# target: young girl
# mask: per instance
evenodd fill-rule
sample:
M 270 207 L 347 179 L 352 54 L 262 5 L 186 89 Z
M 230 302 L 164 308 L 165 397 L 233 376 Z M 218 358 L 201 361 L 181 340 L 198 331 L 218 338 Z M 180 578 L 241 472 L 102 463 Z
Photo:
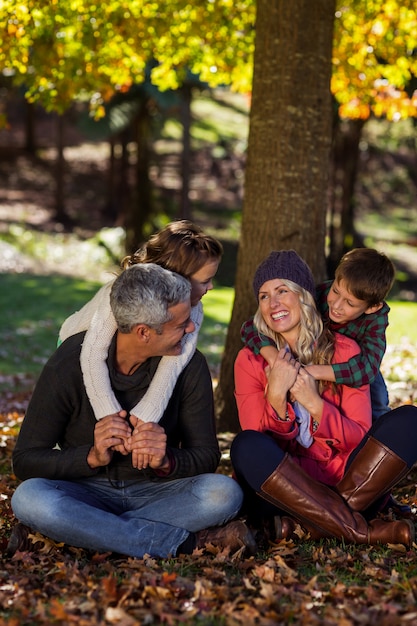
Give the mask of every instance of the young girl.
M 147 243 L 132 255 L 124 258 L 121 264 L 123 270 L 137 263 L 155 263 L 186 277 L 191 282 L 191 318 L 195 325 L 195 331 L 184 336 L 182 354 L 177 357 L 163 357 L 147 392 L 140 402 L 132 409 L 131 414 L 146 422 L 157 422 L 163 414 L 179 375 L 194 353 L 203 317 L 201 299 L 213 286 L 212 281 L 217 271 L 223 251 L 221 242 L 206 234 L 197 226 L 186 220 L 180 220 L 171 223 L 151 237 Z M 61 342 L 70 336 L 87 329 L 81 353 L 80 360 L 86 390 L 97 420 L 111 414 L 117 413 L 122 409 L 111 388 L 106 363 L 109 345 L 116 330 L 116 323 L 110 308 L 109 296 L 113 280 L 102 287 L 92 299 L 79 311 L 70 316 L 61 327 L 59 337 Z

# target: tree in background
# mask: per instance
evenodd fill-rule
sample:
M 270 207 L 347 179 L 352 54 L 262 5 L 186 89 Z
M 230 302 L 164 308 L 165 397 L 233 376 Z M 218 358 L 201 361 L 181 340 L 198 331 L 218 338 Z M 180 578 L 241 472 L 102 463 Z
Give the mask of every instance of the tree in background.
M 258 263 L 273 249 L 296 249 L 314 270 L 316 279 L 323 279 L 325 270 L 324 248 L 327 182 L 331 139 L 332 104 L 330 91 L 333 27 L 335 0 L 294 0 L 290 3 L 279 0 L 258 0 L 257 13 L 252 101 L 245 180 L 245 189 L 241 236 L 239 244 L 234 304 L 223 357 L 219 382 L 216 392 L 216 405 L 219 413 L 221 430 L 235 431 L 237 427 L 236 411 L 233 393 L 233 368 L 236 355 L 241 346 L 240 329 L 242 322 L 250 317 L 256 309 L 256 302 L 252 288 L 252 279 Z
M 110 100 L 128 93 L 147 78 L 162 91 L 177 89 L 186 103 L 190 95 L 190 75 L 209 86 L 233 84 L 234 88 L 249 92 L 251 81 L 255 8 L 254 0 L 224 0 L 208 1 L 195 6 L 185 0 L 171 0 L 163 3 L 157 2 L 114 0 L 96 5 L 80 0 L 53 2 L 28 0 L 21 2 L 9 0 L 0 7 L 0 30 L 3 34 L 0 47 L 0 68 L 13 79 L 14 85 L 24 85 L 28 102 L 38 102 L 48 111 L 55 111 L 62 116 L 75 100 L 89 103 L 91 117 L 98 120 L 104 116 Z M 130 252 L 142 238 L 145 224 L 150 218 L 150 192 L 146 170 L 150 135 L 148 108 L 143 101 L 133 124 L 137 148 L 136 186 L 132 203 L 128 201 L 124 224 L 127 232 L 127 246 Z M 57 186 L 56 208 L 58 217 L 63 217 L 62 181 Z M 182 211 L 189 210 L 182 197 Z M 183 118 L 186 124 L 186 110 L 185 106 Z M 62 157 L 58 162 L 62 172 Z M 187 172 L 184 162 L 182 172 Z
M 368 1 L 352 0 L 337 3 L 333 52 L 333 69 L 331 89 L 335 99 L 333 140 L 331 165 L 329 214 L 328 218 L 329 230 L 327 259 L 329 271 L 331 275 L 342 255 L 349 249 L 362 243 L 354 230 L 355 204 L 354 192 L 362 133 L 366 121 L 372 117 L 383 117 L 393 122 L 417 115 L 417 15 L 415 0 L 396 1 L 366 0 Z
M 247 93 L 251 90 L 256 0 L 208 0 L 195 6 L 187 0 L 170 0 L 165 3 L 117 0 L 96 5 L 80 0 L 54 2 L 27 0 L 8 0 L 0 6 L 0 69 L 18 85 L 25 85 L 27 99 L 62 114 L 76 99 L 89 103 L 92 118 L 98 119 L 105 114 L 107 103 L 115 96 L 124 94 L 145 80 L 150 63 L 154 64 L 149 78 L 160 90 L 183 89 L 190 74 L 210 86 L 227 85 Z M 331 88 L 335 102 L 334 135 L 330 183 L 329 233 L 327 254 L 330 272 L 345 248 L 355 243 L 353 224 L 353 192 L 356 174 L 359 145 L 363 125 L 370 115 L 384 116 L 391 120 L 416 115 L 416 104 L 412 84 L 417 74 L 417 22 L 415 0 L 337 0 L 336 11 Z M 152 208 L 144 197 L 144 205 L 132 203 L 126 221 L 130 233 L 129 240 L 139 241 L 141 228 Z M 137 153 L 143 155 L 150 129 L 145 129 L 141 116 L 142 141 Z M 57 210 L 62 212 L 62 186 L 57 185 Z M 57 171 L 64 170 L 61 157 Z M 184 162 L 182 173 L 186 179 L 187 169 Z M 182 212 L 187 211 L 182 194 Z M 62 145 L 58 145 L 58 153 L 62 154 Z

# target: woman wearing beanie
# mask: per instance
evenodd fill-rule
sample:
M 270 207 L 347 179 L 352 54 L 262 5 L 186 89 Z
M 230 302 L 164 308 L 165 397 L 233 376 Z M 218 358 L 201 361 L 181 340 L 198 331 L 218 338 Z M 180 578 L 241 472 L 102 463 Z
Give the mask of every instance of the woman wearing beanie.
M 323 382 L 318 383 L 304 370 L 305 365 L 344 362 L 360 351 L 355 341 L 338 333 L 331 333 L 324 326 L 315 304 L 315 282 L 309 267 L 294 250 L 273 251 L 257 268 L 253 282 L 258 308 L 254 320 L 257 330 L 275 340 L 279 355 L 271 368 L 263 358 L 246 347 L 239 352 L 235 365 L 235 393 L 242 432 L 237 435 L 231 447 L 231 458 L 236 477 L 245 491 L 247 512 L 274 521 L 274 539 L 290 538 L 295 529 L 295 521 L 299 522 L 313 538 L 336 537 L 352 543 L 370 544 L 400 543 L 410 547 L 414 539 L 414 525 L 408 520 L 390 521 L 374 518 L 386 495 L 402 479 L 417 460 L 417 440 L 408 434 L 417 428 L 417 406 L 404 406 L 389 412 L 372 426 L 369 385 L 357 388 Z M 280 517 L 281 512 L 289 513 L 290 517 Z

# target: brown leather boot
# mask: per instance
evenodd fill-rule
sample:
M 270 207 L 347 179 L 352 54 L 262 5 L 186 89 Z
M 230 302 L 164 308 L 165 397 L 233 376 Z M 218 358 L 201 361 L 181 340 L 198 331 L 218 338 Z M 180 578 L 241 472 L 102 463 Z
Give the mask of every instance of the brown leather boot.
M 361 544 L 400 543 L 410 547 L 414 539 L 414 527 L 408 520 L 392 521 L 374 520 L 368 523 L 359 512 L 352 511 L 340 495 L 329 487 L 313 479 L 287 454 L 280 464 L 261 486 L 260 496 L 299 520 L 300 524 L 310 532 L 312 538 L 331 537 L 343 538 L 346 542 Z
M 274 522 L 275 540 L 278 541 L 285 539 L 289 539 L 296 538 L 296 533 L 295 533 L 297 522 L 290 517 L 286 516 L 274 516 Z
M 255 540 L 251 532 L 244 522 L 240 520 L 236 520 L 229 523 L 224 526 L 211 528 L 202 530 L 196 533 L 196 548 L 204 548 L 206 544 L 211 544 L 217 547 L 224 548 L 229 547 L 231 552 L 235 552 L 244 546 L 250 554 L 255 554 L 257 547 Z
M 343 477 L 336 487 L 337 491 L 354 511 L 364 511 L 383 495 L 388 493 L 407 473 L 409 468 L 405 462 L 386 446 L 374 438 L 370 436 L 356 456 Z
M 384 544 L 402 544 L 410 548 L 414 540 L 415 532 L 414 524 L 410 520 L 388 521 L 388 522 L 381 519 L 374 519 L 368 523 L 369 525 L 369 545 Z

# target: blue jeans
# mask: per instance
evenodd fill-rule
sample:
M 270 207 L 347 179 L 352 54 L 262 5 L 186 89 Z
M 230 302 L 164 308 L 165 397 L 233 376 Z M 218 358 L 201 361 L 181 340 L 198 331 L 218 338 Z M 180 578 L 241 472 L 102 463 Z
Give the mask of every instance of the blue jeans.
M 190 533 L 209 527 L 223 524 L 236 516 L 242 504 L 243 494 L 237 482 L 231 478 L 220 474 L 203 474 L 198 476 L 163 482 L 122 481 L 110 483 L 107 477 L 94 477 L 76 481 L 53 480 L 38 478 L 28 479 L 19 485 L 12 498 L 12 508 L 17 518 L 31 528 L 59 542 L 96 551 L 109 551 L 141 558 L 146 554 L 156 557 L 175 556 L 178 547 L 186 540 Z
M 389 397 L 388 392 L 385 381 L 380 371 L 377 375 L 373 382 L 370 386 L 371 402 L 372 408 L 372 422 L 374 422 L 379 418 L 390 410 L 389 403 Z

